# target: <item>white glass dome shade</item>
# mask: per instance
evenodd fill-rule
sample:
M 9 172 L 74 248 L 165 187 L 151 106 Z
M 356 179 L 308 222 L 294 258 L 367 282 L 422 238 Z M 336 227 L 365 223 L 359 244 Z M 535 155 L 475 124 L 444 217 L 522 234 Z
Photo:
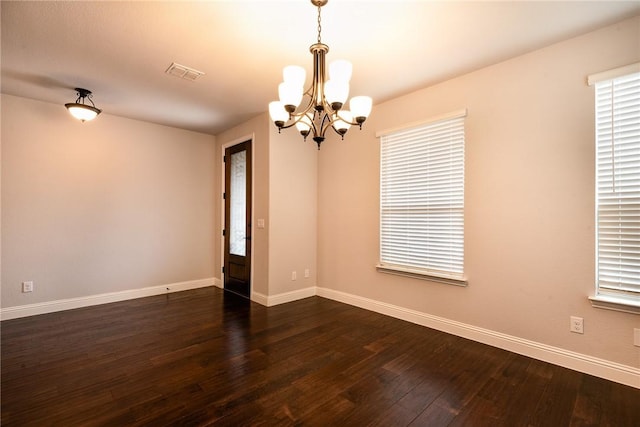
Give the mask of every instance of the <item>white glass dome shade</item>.
M 336 60 L 329 64 L 329 78 L 335 81 L 347 83 L 350 81 L 352 74 L 352 65 L 350 61 L 344 60 Z
M 284 105 L 278 101 L 274 101 L 269 104 L 269 113 L 272 120 L 279 127 L 283 126 L 285 122 L 289 119 L 289 113 L 285 110 Z
M 289 65 L 291 66 L 286 66 L 283 70 L 283 81 L 286 83 L 290 83 L 294 85 L 300 86 L 304 86 L 305 81 L 306 77 L 306 72 L 303 67 L 294 65 Z
M 284 82 L 279 84 L 279 97 L 280 101 L 284 106 L 285 110 L 289 112 L 293 112 L 297 108 L 301 101 L 303 96 L 303 87 L 294 83 Z
M 347 110 L 343 110 L 334 116 L 334 121 L 333 126 L 339 134 L 344 135 L 348 131 L 351 126 L 351 122 L 353 121 L 353 117 L 351 112 Z
M 372 107 L 372 98 L 365 96 L 355 96 L 350 101 L 350 109 L 354 117 L 358 123 L 364 122 L 369 115 L 371 111 Z
M 301 117 L 301 119 L 296 123 L 296 127 L 300 133 L 304 136 L 308 135 L 311 129 L 312 125 L 312 120 L 310 116 L 309 115 L 305 115 Z
M 342 106 L 347 101 L 349 92 L 349 84 L 345 82 L 338 81 L 331 79 L 326 82 L 324 87 L 325 93 L 325 97 L 328 103 L 331 104 L 334 110 L 339 110 Z

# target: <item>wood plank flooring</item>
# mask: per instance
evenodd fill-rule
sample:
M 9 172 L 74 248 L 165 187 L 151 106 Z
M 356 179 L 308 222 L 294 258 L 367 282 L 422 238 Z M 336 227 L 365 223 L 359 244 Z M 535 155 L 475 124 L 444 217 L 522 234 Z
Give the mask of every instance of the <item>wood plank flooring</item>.
M 13 320 L 1 323 L 1 421 L 3 426 L 248 426 L 586 426 L 640 426 L 640 390 L 635 389 L 354 307 L 318 297 L 267 308 L 211 288 L 195 290 Z

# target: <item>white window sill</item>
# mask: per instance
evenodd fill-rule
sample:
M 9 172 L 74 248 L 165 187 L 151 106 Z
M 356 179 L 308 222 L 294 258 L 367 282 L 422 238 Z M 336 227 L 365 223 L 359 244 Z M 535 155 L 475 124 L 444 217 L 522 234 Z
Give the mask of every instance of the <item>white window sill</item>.
M 627 298 L 611 296 L 597 295 L 589 297 L 589 299 L 593 307 L 618 311 L 636 314 L 640 314 L 640 301 L 634 300 Z
M 435 282 L 458 286 L 466 287 L 468 284 L 466 277 L 460 278 L 455 277 L 444 274 L 439 274 L 439 273 L 400 267 L 383 265 L 376 265 L 376 270 L 381 273 L 397 275 Z

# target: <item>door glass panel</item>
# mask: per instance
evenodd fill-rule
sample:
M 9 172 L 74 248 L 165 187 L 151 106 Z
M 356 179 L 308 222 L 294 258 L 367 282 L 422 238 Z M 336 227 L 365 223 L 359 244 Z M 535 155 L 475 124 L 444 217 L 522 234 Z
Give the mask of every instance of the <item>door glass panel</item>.
M 241 151 L 231 155 L 230 180 L 230 211 L 229 250 L 230 254 L 242 256 L 246 256 L 246 174 L 246 151 Z

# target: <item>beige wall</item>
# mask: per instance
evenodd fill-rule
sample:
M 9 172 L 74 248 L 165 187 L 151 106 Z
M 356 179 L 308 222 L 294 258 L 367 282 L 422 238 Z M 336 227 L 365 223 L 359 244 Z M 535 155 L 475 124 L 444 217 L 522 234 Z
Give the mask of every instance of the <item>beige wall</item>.
M 298 133 L 292 129 L 279 134 L 266 113 L 216 136 L 216 159 L 221 159 L 223 146 L 253 137 L 254 179 L 253 204 L 253 273 L 252 292 L 260 294 L 263 298 L 316 286 L 317 210 L 317 151 L 313 142 L 304 143 Z M 222 173 L 216 175 L 216 205 L 215 236 L 221 236 L 222 213 Z M 218 238 L 216 245 L 216 277 L 221 278 L 222 238 Z M 265 219 L 265 229 L 257 228 L 257 219 Z M 297 281 L 291 281 L 291 271 L 297 271 Z M 310 271 L 310 278 L 304 278 L 304 271 L 307 267 Z
M 374 112 L 362 131 L 351 130 L 344 143 L 324 144 L 319 160 L 319 271 L 318 286 L 336 290 L 640 368 L 640 347 L 633 347 L 633 327 L 640 327 L 640 316 L 592 308 L 586 297 L 594 294 L 594 90 L 586 85 L 586 75 L 640 61 L 640 18 L 635 18 L 374 106 Z M 374 133 L 467 107 L 466 130 L 465 267 L 470 286 L 464 288 L 379 273 L 374 269 L 378 259 L 379 143 Z M 585 335 L 569 333 L 570 315 L 584 317 Z
M 2 94 L 2 307 L 7 307 L 135 289 L 213 277 L 214 257 L 213 217 L 214 213 L 214 175 L 217 167 L 213 157 L 215 137 L 158 125 L 102 114 L 95 121 L 82 124 L 71 117 L 62 106 Z M 20 293 L 21 281 L 34 280 L 35 292 Z
M 270 256 L 269 295 L 272 296 L 316 286 L 317 268 L 317 166 L 318 152 L 316 143 L 309 139 L 305 142 L 300 134 L 294 128 L 285 130 L 278 134 L 276 127 L 270 123 L 271 138 L 270 161 L 270 225 L 271 229 L 269 249 Z M 310 277 L 304 278 L 304 270 L 309 269 Z M 296 272 L 297 280 L 292 280 L 292 272 Z
M 222 197 L 224 179 L 222 166 L 223 146 L 248 140 L 253 139 L 253 231 L 252 235 L 253 253 L 253 272 L 252 292 L 256 292 L 266 295 L 268 291 L 269 257 L 269 226 L 259 230 L 256 225 L 257 219 L 265 219 L 265 224 L 269 223 L 269 143 L 268 116 L 264 113 L 242 124 L 224 132 L 216 136 L 216 163 L 220 168 L 220 172 L 215 175 L 215 201 L 216 205 L 214 226 L 216 239 L 215 247 L 216 251 L 215 277 L 222 279 L 221 269 L 222 265 L 223 244 L 222 231 L 223 211 L 224 207 Z

